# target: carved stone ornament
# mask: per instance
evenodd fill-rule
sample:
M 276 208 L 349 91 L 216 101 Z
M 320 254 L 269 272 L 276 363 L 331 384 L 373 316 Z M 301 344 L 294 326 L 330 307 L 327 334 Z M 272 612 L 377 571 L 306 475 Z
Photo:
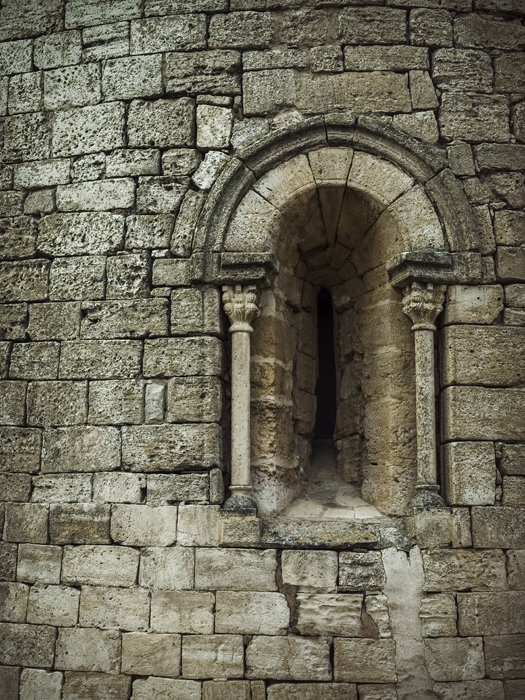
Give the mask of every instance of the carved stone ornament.
M 434 322 L 438 315 L 442 311 L 446 287 L 442 285 L 434 285 L 431 283 L 423 283 L 414 281 L 404 289 L 403 310 L 413 322 L 412 330 L 435 330 Z
M 258 316 L 259 312 L 256 302 L 257 287 L 251 286 L 233 285 L 235 286 L 223 286 L 222 298 L 224 310 L 230 321 L 230 332 L 241 331 L 252 332 L 251 322 Z

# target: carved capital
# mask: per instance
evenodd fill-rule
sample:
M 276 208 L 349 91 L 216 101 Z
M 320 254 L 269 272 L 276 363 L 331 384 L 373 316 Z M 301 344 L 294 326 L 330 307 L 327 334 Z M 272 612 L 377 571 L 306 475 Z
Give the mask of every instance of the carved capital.
M 412 330 L 435 330 L 434 322 L 437 317 L 443 308 L 444 297 L 446 288 L 444 285 L 433 285 L 432 283 L 410 282 L 412 283 L 404 288 L 403 309 L 404 313 L 407 314 L 413 323 Z
M 256 298 L 257 290 L 255 286 L 233 285 L 235 286 L 223 286 L 222 297 L 224 310 L 230 321 L 230 332 L 241 331 L 252 332 L 251 322 L 258 316 L 259 312 L 256 302 Z

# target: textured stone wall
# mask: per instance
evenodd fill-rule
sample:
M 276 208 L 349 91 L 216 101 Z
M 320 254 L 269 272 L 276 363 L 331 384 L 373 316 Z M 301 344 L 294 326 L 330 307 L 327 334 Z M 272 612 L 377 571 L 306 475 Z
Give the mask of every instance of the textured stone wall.
M 525 319 L 525 10 L 518 0 L 2 0 L 0 14 L 0 696 L 6 700 L 292 700 L 420 700 L 517 700 L 525 697 L 525 479 L 523 342 Z M 221 510 L 229 466 L 229 384 L 227 323 L 220 309 L 220 275 L 202 274 L 206 250 L 198 224 L 228 171 L 266 139 L 286 139 L 328 112 L 391 135 L 416 155 L 431 152 L 437 178 L 445 168 L 470 207 L 462 231 L 476 232 L 471 246 L 456 247 L 459 273 L 450 279 L 437 333 L 440 478 L 448 508 L 412 514 L 403 500 L 394 517 L 370 521 L 293 521 L 229 515 Z M 393 471 L 380 448 L 380 462 L 359 464 L 373 475 L 369 484 L 395 494 L 413 483 L 413 426 L 391 411 L 377 412 L 375 435 L 409 445 L 406 469 Z M 372 240 L 383 267 L 363 269 L 356 284 L 388 288 L 394 303 L 367 322 L 378 333 L 406 324 L 392 354 L 410 337 L 410 322 L 401 312 L 401 292 L 390 288 L 383 263 L 396 252 L 394 237 Z M 267 191 L 263 208 L 244 199 L 236 252 L 257 246 L 261 222 L 281 215 Z M 422 249 L 436 247 L 418 199 L 401 214 Z M 290 373 L 270 376 L 259 356 L 251 366 L 254 386 L 291 396 Z M 376 370 L 389 386 L 414 371 L 410 363 L 383 363 Z M 453 229 L 459 198 L 437 201 L 441 229 Z M 367 318 L 353 307 L 340 316 L 350 328 Z M 316 364 L 303 330 L 299 347 L 307 365 Z M 264 314 L 255 324 L 253 348 L 262 343 Z M 270 439 L 289 437 L 277 418 Z M 389 154 L 373 141 L 362 152 Z M 254 164 L 250 184 L 262 175 Z M 403 400 L 413 400 L 402 381 Z M 311 404 L 302 417 L 311 422 Z

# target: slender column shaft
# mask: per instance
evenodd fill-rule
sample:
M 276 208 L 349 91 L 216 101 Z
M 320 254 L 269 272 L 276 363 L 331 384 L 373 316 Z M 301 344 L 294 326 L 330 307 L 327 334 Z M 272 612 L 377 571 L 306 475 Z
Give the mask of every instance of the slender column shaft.
M 250 432 L 250 336 L 253 330 L 251 324 L 258 314 L 256 303 L 256 287 L 236 285 L 223 287 L 223 299 L 224 309 L 230 320 L 230 331 L 232 342 L 231 365 L 231 482 L 230 487 L 231 495 L 225 505 L 226 509 L 243 513 L 256 513 L 256 506 L 251 497 Z
M 438 493 L 439 489 L 437 482 L 436 437 L 434 358 L 434 321 L 443 308 L 444 286 L 435 286 L 429 283 L 412 282 L 404 291 L 403 309 L 413 322 L 412 330 L 414 334 L 415 361 L 416 403 L 417 458 L 416 494 L 413 501 L 414 508 L 442 507 L 444 503 Z

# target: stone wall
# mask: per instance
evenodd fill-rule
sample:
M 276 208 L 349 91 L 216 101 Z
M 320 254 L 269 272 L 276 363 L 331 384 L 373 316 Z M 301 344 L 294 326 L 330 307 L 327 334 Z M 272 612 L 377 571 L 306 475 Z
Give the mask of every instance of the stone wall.
M 525 10 L 518 0 L 2 0 L 0 21 L 0 695 L 7 700 L 161 700 L 311 700 L 520 699 L 525 696 L 525 468 L 524 420 L 525 232 Z M 262 315 L 253 323 L 253 442 L 279 501 L 285 457 L 300 471 L 308 455 L 313 401 L 296 381 L 316 373 L 308 303 L 289 304 L 304 278 L 306 288 L 331 282 L 341 354 L 352 379 L 339 396 L 340 471 L 390 518 L 298 520 L 227 513 L 222 507 L 229 482 L 230 350 L 221 284 L 257 281 Z M 450 255 L 452 269 L 438 280 L 448 287 L 436 334 L 439 479 L 447 507 L 420 511 L 409 508 L 416 474 L 412 327 L 387 269 L 392 255 L 429 249 Z M 278 167 L 286 175 L 294 158 L 308 159 L 319 209 L 292 193 L 300 173 L 283 177 L 263 191 Z M 326 216 L 337 209 L 345 223 L 337 241 L 346 244 L 354 270 L 344 278 L 323 277 L 322 266 L 335 267 L 342 250 L 322 237 L 338 227 Z M 279 395 L 287 398 L 288 419 L 277 412 L 261 426 L 260 411 Z M 394 166 L 414 187 L 387 202 Z M 267 339 L 274 350 L 285 350 L 293 331 L 300 339 L 283 359 L 260 349 Z M 378 343 L 363 364 L 355 342 Z M 323 149 L 338 151 L 322 174 Z M 380 403 L 384 393 L 403 410 Z M 307 369 L 297 370 L 297 349 Z

